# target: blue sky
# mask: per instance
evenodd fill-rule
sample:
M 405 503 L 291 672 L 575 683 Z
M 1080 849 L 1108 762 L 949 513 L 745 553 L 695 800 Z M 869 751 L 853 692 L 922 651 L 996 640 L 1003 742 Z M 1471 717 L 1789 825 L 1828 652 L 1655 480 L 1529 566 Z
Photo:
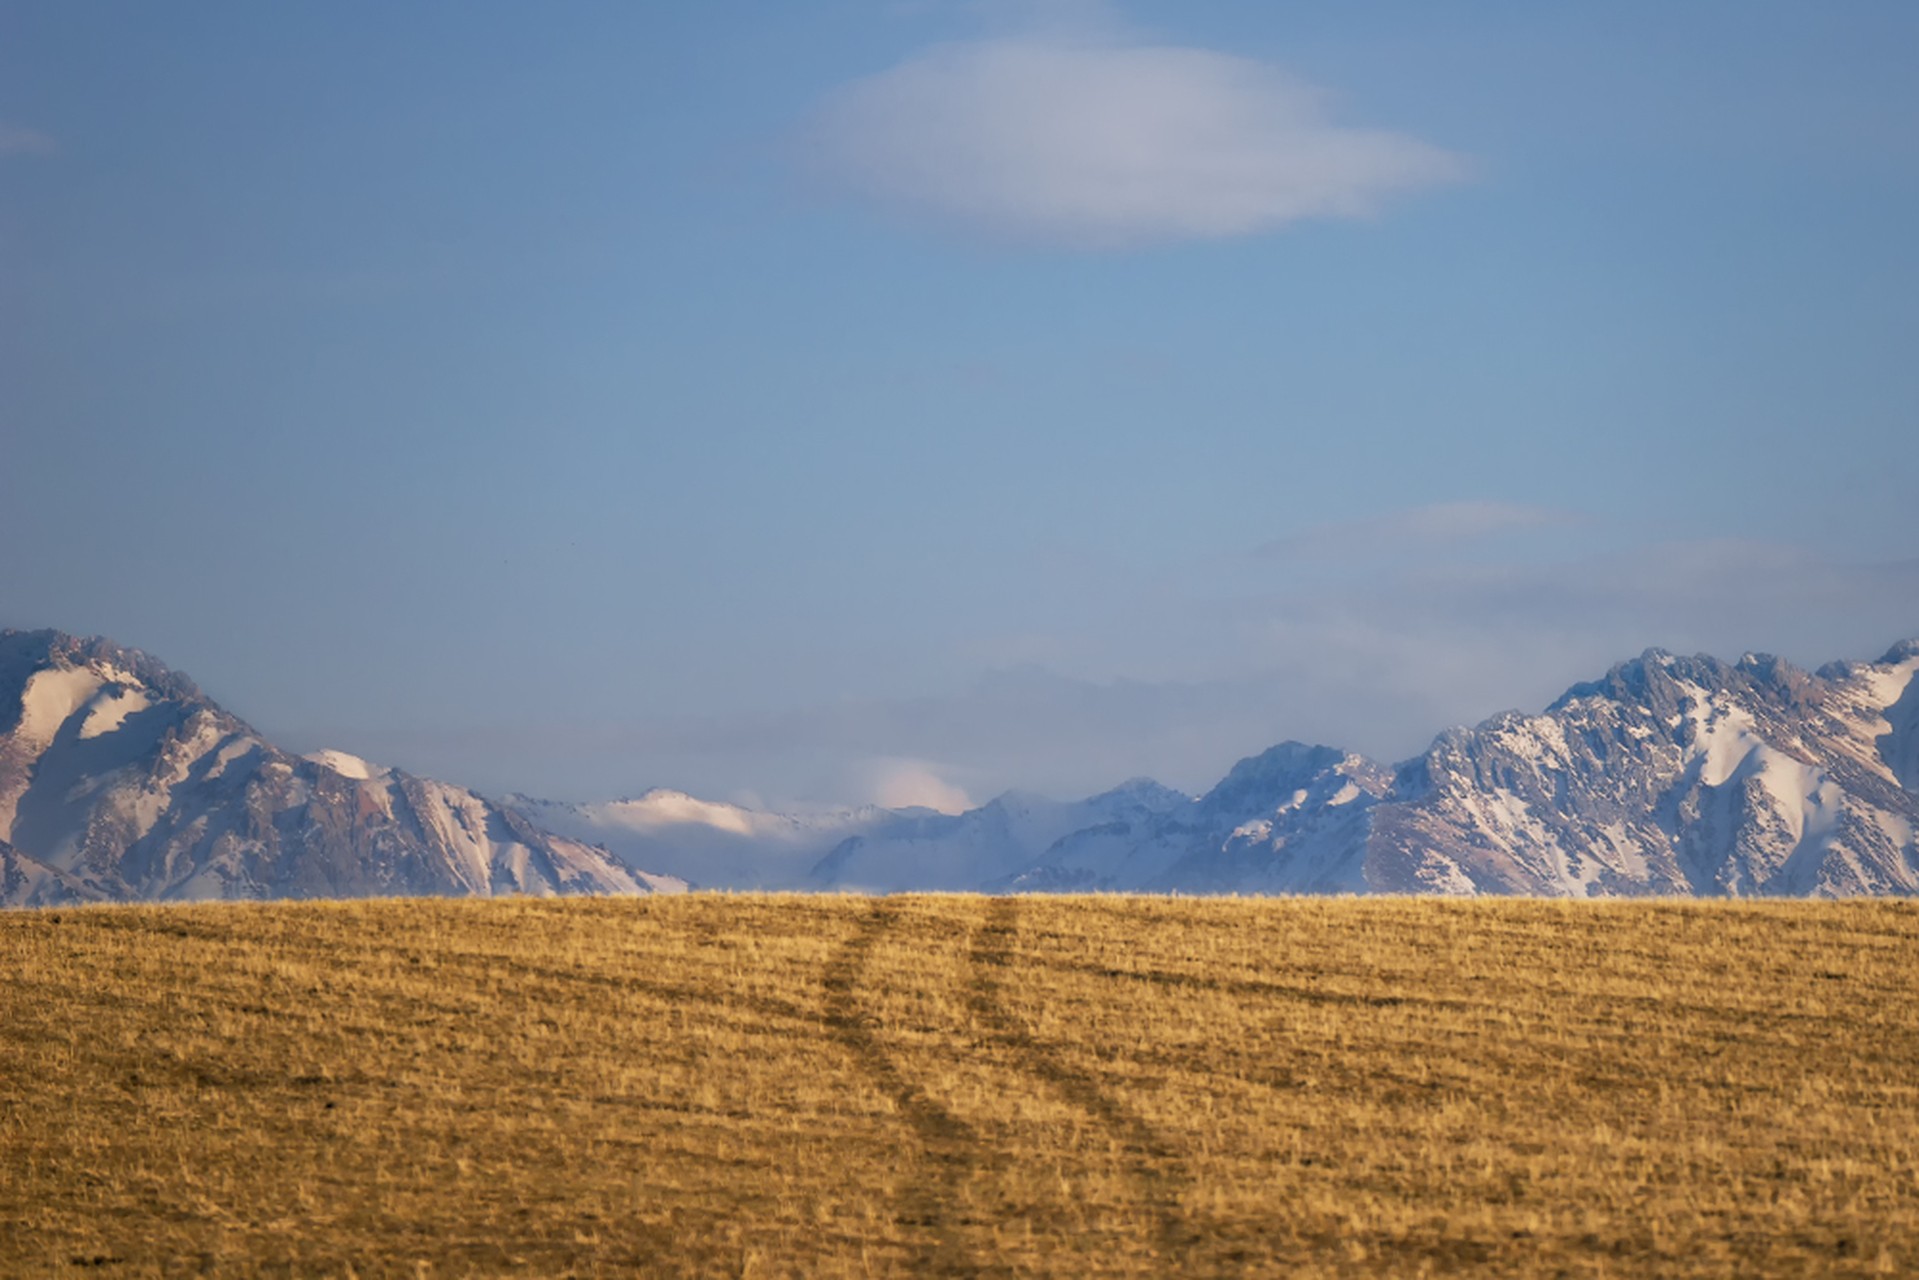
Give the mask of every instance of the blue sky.
M 1244 753 L 1293 736 L 1399 757 L 1448 724 L 1543 701 L 1644 646 L 1866 658 L 1919 628 L 1919 360 L 1918 9 L 1908 3 L 1535 6 L 827 2 L 711 5 L 0 4 L 0 623 L 103 633 L 158 654 L 289 746 L 333 746 L 493 790 L 598 797 L 661 785 L 764 801 L 982 798 L 1010 784 L 1072 795 L 1142 772 L 1201 788 Z

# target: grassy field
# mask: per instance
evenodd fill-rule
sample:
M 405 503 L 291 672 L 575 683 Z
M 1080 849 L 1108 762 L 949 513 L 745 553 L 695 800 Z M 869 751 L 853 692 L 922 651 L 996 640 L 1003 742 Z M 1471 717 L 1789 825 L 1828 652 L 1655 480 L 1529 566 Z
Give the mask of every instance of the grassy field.
M 0 914 L 0 1275 L 1392 1275 L 1698 1276 L 1919 1275 L 1919 908 L 1905 903 L 1731 905 L 1357 900 L 1276 901 L 698 896 L 633 900 L 399 902 L 66 910 Z

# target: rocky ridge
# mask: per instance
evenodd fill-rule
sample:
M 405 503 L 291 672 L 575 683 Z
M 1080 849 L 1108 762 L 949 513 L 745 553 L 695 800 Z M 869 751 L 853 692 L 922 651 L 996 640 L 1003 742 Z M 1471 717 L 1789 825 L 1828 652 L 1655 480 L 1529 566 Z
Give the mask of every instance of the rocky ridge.
M 149 900 L 444 895 L 639 893 L 684 888 L 678 881 L 629 869 L 602 849 L 543 831 L 515 811 L 459 787 L 367 764 L 343 753 L 290 756 L 204 696 L 192 682 L 137 650 L 51 631 L 0 633 L 0 905 Z
M 1214 790 L 1136 830 L 1074 832 L 1006 884 L 1010 887 L 1211 892 L 1359 892 L 1568 896 L 1839 896 L 1919 893 L 1919 642 L 1905 642 L 1874 663 L 1837 663 L 1808 674 L 1775 657 L 1750 654 L 1736 663 L 1651 651 L 1569 691 L 1540 715 L 1511 712 L 1441 734 L 1426 752 L 1391 769 L 1329 748 L 1286 744 L 1239 764 Z

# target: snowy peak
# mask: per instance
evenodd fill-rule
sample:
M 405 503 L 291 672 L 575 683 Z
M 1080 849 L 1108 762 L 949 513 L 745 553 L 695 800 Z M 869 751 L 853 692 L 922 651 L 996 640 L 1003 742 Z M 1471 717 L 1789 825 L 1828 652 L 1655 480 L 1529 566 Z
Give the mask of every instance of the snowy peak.
M 1725 666 L 1709 656 L 1681 658 L 1659 649 L 1649 649 L 1637 658 L 1614 665 L 1599 681 L 1576 684 L 1546 709 L 1545 715 L 1555 715 L 1574 702 L 1601 697 L 1619 705 L 1629 703 L 1646 706 L 1651 713 L 1663 716 L 1676 712 L 1686 685 L 1717 687 Z M 1453 733 L 1470 732 L 1462 728 Z
M 1240 762 L 1207 795 L 1141 823 L 1092 825 L 1061 838 L 1028 868 L 997 883 L 1008 889 L 1178 889 L 1191 892 L 1366 892 L 1572 896 L 1919 893 L 1919 680 L 1919 643 L 1906 643 L 1878 663 L 1835 664 L 1812 675 L 1772 655 L 1746 654 L 1735 662 L 1651 650 L 1571 689 L 1539 715 L 1513 711 L 1440 734 L 1427 751 L 1391 769 L 1329 747 L 1287 742 Z
M 1272 809 L 1279 810 L 1305 803 L 1307 798 L 1322 793 L 1330 796 L 1346 791 L 1376 795 L 1384 791 L 1387 781 L 1384 769 L 1363 757 L 1327 746 L 1285 741 L 1260 754 L 1240 760 L 1220 783 L 1199 800 L 1200 807 L 1208 813 L 1254 815 Z M 1341 803 L 1354 798 L 1349 793 Z
M 1876 665 L 1883 667 L 1905 667 L 1909 670 L 1919 666 L 1919 637 L 1900 641 L 1890 648 L 1884 656 L 1879 659 Z
M 1350 829 L 1364 824 L 1364 813 L 1389 784 L 1387 772 L 1362 757 L 1327 747 L 1288 741 L 1237 763 L 1224 780 L 1197 800 L 1156 786 L 1148 792 L 1155 804 L 1082 827 L 1054 841 L 1029 865 L 993 886 L 1016 891 L 1075 890 L 1299 891 L 1353 887 L 1351 883 L 1333 883 L 1326 864 L 1313 852 L 1337 839 L 1350 846 Z
M 364 781 L 387 778 L 392 772 L 389 767 L 372 764 L 362 758 L 340 751 L 329 749 L 311 753 L 303 757 L 306 761 L 320 766 L 349 779 Z
M 44 672 L 81 671 L 95 673 L 102 681 L 140 687 L 156 698 L 179 703 L 204 704 L 208 701 L 192 681 L 139 650 L 127 648 L 100 637 L 80 637 L 53 630 L 24 631 L 9 629 L 0 631 L 0 733 L 13 730 L 25 706 L 20 693 L 33 675 Z
M 136 650 L 52 632 L 0 633 L 0 906 L 65 901 L 506 893 L 630 893 L 675 887 L 669 880 L 633 872 L 600 850 L 540 830 L 467 790 L 376 766 L 340 751 L 291 757 L 206 698 L 189 680 Z
M 1394 794 L 1381 808 L 1367 852 L 1369 884 L 1386 889 L 1557 894 L 1802 894 L 1907 893 L 1919 890 L 1919 853 L 1913 846 L 1914 802 L 1900 771 L 1918 763 L 1906 693 L 1919 660 L 1894 664 L 1837 664 L 1812 675 L 1770 655 L 1748 654 L 1735 663 L 1650 652 L 1589 684 L 1576 685 L 1539 717 L 1510 713 L 1441 736 L 1425 756 L 1402 766 Z

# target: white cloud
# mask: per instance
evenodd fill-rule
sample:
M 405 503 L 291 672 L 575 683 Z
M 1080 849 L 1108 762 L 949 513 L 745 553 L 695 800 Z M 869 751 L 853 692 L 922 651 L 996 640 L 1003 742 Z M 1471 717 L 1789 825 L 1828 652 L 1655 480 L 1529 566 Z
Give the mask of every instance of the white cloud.
M 923 807 L 950 814 L 963 812 L 975 806 L 966 791 L 943 778 L 932 764 L 917 759 L 890 759 L 872 762 L 870 798 L 873 803 L 890 808 Z
M 31 129 L 0 122 L 0 156 L 19 155 L 39 155 L 50 154 L 57 150 L 57 143 L 47 135 Z
M 1366 217 L 1397 194 L 1458 180 L 1468 168 L 1460 157 L 1407 135 L 1330 123 L 1321 92 L 1259 61 L 1201 49 L 1046 36 L 1001 38 L 939 47 L 839 90 L 819 110 L 806 137 L 808 156 L 824 172 L 865 197 L 993 235 L 1086 248 L 1117 248 L 1168 241 L 1265 233 L 1301 219 Z
M 1499 534 L 1575 523 L 1581 518 L 1575 513 L 1545 506 L 1491 501 L 1461 501 L 1426 505 L 1362 519 L 1320 524 L 1258 547 L 1259 555 L 1284 557 L 1299 554 L 1364 555 L 1408 549 L 1426 549 L 1476 540 Z

